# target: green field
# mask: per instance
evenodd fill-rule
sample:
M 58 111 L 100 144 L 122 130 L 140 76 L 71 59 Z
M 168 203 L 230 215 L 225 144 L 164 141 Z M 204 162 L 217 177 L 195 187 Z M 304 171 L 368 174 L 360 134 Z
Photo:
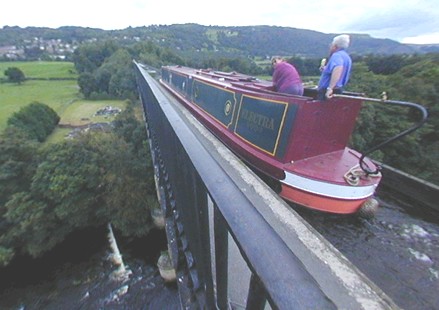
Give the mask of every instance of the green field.
M 20 69 L 24 74 L 26 78 L 37 79 L 43 78 L 47 79 L 56 78 L 64 79 L 68 78 L 75 79 L 77 78 L 77 74 L 75 69 L 73 63 L 69 62 L 56 62 L 40 61 L 26 62 L 19 61 L 15 62 L 0 62 L 0 69 L 1 77 L 5 79 L 4 72 L 8 67 L 16 67 Z
M 8 67 L 16 67 L 23 71 L 27 78 L 41 78 L 42 80 L 28 80 L 19 85 L 11 83 L 0 83 L 0 132 L 4 130 L 6 126 L 7 120 L 13 113 L 18 111 L 23 107 L 33 102 L 39 102 L 47 105 L 54 109 L 61 118 L 60 124 L 68 124 L 73 126 L 96 122 L 107 122 L 112 120 L 112 118 L 98 117 L 93 117 L 94 113 L 101 108 L 105 106 L 110 106 L 123 108 L 126 102 L 110 100 L 92 101 L 84 100 L 79 91 L 76 80 L 55 80 L 58 78 L 76 77 L 78 75 L 70 73 L 74 70 L 73 63 L 63 62 L 0 62 L 0 72 L 4 72 Z M 43 80 L 50 77 L 52 80 Z
M 60 124 L 64 125 L 68 125 L 77 126 L 84 125 L 90 123 L 108 122 L 115 117 L 109 116 L 95 116 L 95 113 L 106 106 L 110 106 L 116 108 L 125 109 L 125 102 L 120 100 L 100 100 L 96 101 L 78 100 L 72 104 L 67 107 L 63 114 L 61 118 Z
M 26 81 L 20 85 L 9 83 L 0 83 L 0 132 L 5 128 L 7 120 L 13 113 L 18 111 L 23 107 L 35 101 L 40 102 L 49 106 L 55 110 L 61 117 L 68 105 L 80 98 L 76 81 L 72 80 L 52 81 L 47 81 L 34 80 L 30 81 Z

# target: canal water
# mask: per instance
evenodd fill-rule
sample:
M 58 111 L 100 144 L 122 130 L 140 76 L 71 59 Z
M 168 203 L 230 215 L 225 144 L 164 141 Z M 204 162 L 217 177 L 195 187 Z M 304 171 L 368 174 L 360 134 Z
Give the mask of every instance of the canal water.
M 368 277 L 376 284 L 403 309 L 439 309 L 439 214 L 419 205 L 398 199 L 396 195 L 388 192 L 380 191 L 377 197 L 381 206 L 375 217 L 371 219 L 361 219 L 355 216 L 334 215 L 311 211 L 295 207 L 298 212 L 304 218 Z

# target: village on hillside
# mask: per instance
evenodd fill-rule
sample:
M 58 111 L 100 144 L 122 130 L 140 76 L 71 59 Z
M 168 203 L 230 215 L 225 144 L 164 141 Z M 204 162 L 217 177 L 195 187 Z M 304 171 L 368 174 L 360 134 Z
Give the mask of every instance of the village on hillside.
M 74 51 L 78 44 L 72 44 L 64 42 L 60 39 L 55 39 L 47 40 L 40 38 L 35 37 L 34 39 L 30 40 L 26 40 L 23 45 L 19 46 L 13 45 L 4 46 L 0 46 L 0 59 L 7 60 L 25 60 L 29 58 L 35 59 L 36 58 L 46 58 L 54 60 L 66 60 Z

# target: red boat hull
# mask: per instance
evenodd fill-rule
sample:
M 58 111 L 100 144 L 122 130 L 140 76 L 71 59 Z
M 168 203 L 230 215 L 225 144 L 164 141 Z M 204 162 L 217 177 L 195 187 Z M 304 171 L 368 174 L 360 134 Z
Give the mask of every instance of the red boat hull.
M 306 192 L 286 185 L 282 185 L 282 189 L 279 195 L 283 198 L 291 202 L 313 209 L 317 210 L 331 213 L 346 214 L 356 213 L 369 198 L 365 198 L 357 200 L 344 200 L 325 196 L 321 196 L 317 194 Z

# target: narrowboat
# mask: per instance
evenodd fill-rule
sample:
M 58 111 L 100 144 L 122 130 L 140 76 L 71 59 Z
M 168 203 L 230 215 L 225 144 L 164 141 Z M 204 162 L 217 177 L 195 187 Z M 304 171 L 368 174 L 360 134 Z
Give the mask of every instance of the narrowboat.
M 247 75 L 234 72 L 223 72 L 205 69 L 197 69 L 180 66 L 163 66 L 161 73 L 160 83 L 175 97 L 206 127 L 253 169 L 277 184 L 278 194 L 286 200 L 313 209 L 337 214 L 370 213 L 375 211 L 379 205 L 373 197 L 381 178 L 378 165 L 347 145 L 354 129 L 364 98 L 351 96 L 339 96 L 324 101 L 316 100 L 316 89 L 306 89 L 303 96 L 289 95 L 272 91 L 272 81 L 261 80 Z

